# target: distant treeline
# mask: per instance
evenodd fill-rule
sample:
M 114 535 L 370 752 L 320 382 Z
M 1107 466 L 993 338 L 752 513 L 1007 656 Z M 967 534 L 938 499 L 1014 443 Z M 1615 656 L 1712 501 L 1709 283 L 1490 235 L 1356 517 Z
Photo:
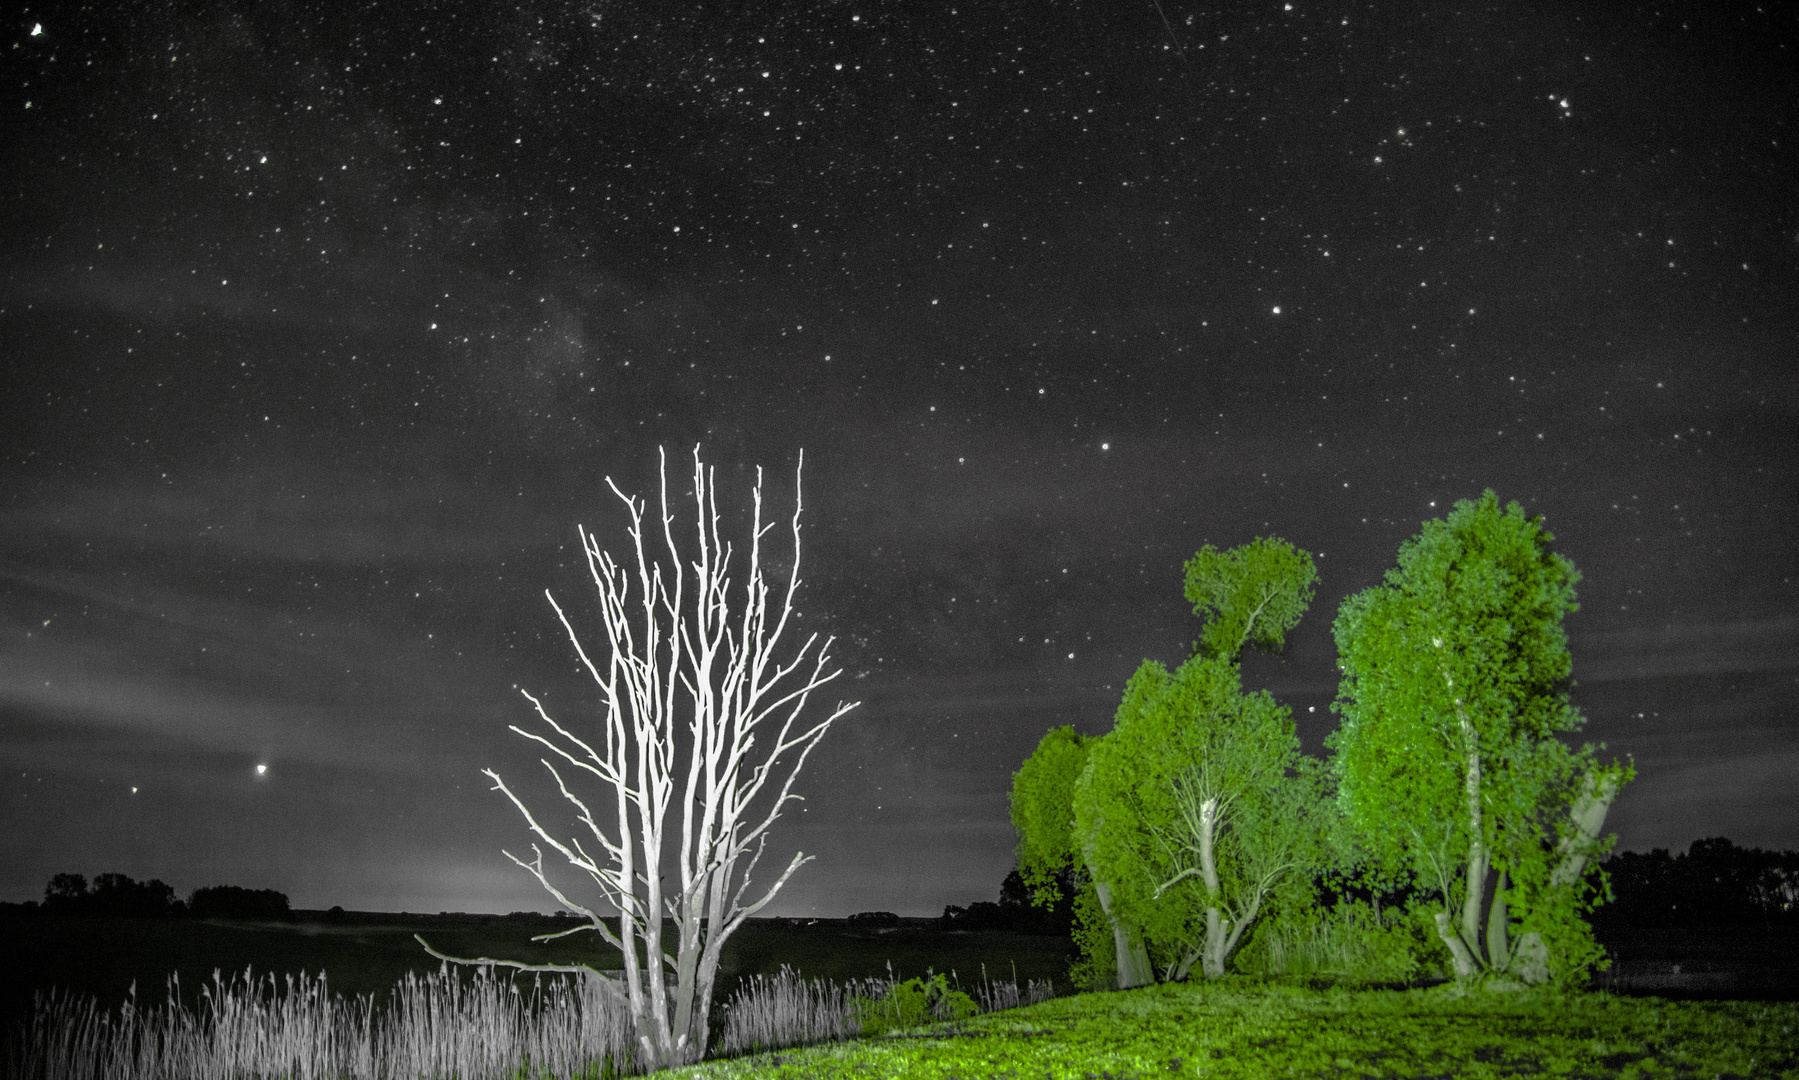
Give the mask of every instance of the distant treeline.
M 44 901 L 0 905 L 0 911 L 67 916 L 108 916 L 285 919 L 293 917 L 286 894 L 270 889 L 255 890 L 232 886 L 214 886 L 195 889 L 185 902 L 177 898 L 173 888 L 157 878 L 144 883 L 118 873 L 99 874 L 91 884 L 82 874 L 56 874 L 47 886 Z
M 1729 839 L 1720 837 L 1696 840 L 1683 855 L 1658 848 L 1647 854 L 1624 852 L 1602 861 L 1615 899 L 1594 910 L 1589 917 L 1594 928 L 1633 927 L 1694 928 L 1799 922 L 1799 851 L 1775 852 L 1736 847 Z M 1062 901 L 1050 910 L 1030 906 L 1028 891 L 1015 869 L 1002 884 L 999 902 L 981 901 L 966 907 L 950 905 L 936 922 L 939 928 L 1067 935 L 1073 931 L 1073 882 L 1059 880 Z M 1353 896 L 1354 890 L 1333 889 L 1330 882 L 1320 881 L 1319 894 L 1327 905 L 1340 893 Z M 883 925 L 874 912 L 850 918 L 865 925 Z M 1436 897 L 1430 890 L 1415 890 L 1409 895 L 1426 902 Z M 1380 897 L 1382 903 L 1406 902 L 1407 893 Z
M 1799 923 L 1799 851 L 1776 852 L 1736 847 L 1725 837 L 1696 840 L 1685 854 L 1672 854 L 1666 849 L 1655 849 L 1647 854 L 1624 852 L 1604 860 L 1615 900 L 1595 910 L 1590 919 L 1596 930 L 1611 926 L 1684 928 L 1757 924 Z
M 1074 922 L 1074 900 L 1079 891 L 1068 871 L 1058 875 L 1059 901 L 1051 908 L 1033 906 L 1030 901 L 1030 891 L 1015 868 L 1002 883 L 998 902 L 978 901 L 966 907 L 949 905 L 936 921 L 939 928 L 947 930 L 1002 930 L 1020 933 L 1062 936 L 1072 936 Z
M 1596 930 L 1618 927 L 1686 928 L 1799 922 L 1799 852 L 1740 848 L 1724 837 L 1696 840 L 1683 855 L 1657 848 L 1649 853 L 1622 852 L 1603 861 L 1615 899 L 1590 913 Z M 120 873 L 99 874 L 91 884 L 79 874 L 59 874 L 51 879 L 42 902 L 0 903 L 0 913 L 95 916 L 293 919 L 285 893 L 221 885 L 196 889 L 184 903 L 161 879 L 140 882 Z M 948 905 L 935 923 L 940 930 L 998 931 L 1070 937 L 1074 923 L 1073 901 L 1079 890 L 1066 873 L 1057 879 L 1061 898 L 1052 908 L 1033 907 L 1025 884 L 1015 868 L 1002 883 L 998 902 L 980 901 L 967 906 Z M 886 912 L 864 912 L 850 917 L 851 925 L 874 928 L 900 925 L 899 916 Z M 1320 881 L 1320 897 L 1328 904 L 1340 891 Z M 335 907 L 326 917 L 343 918 L 343 910 Z M 1390 895 L 1381 902 L 1404 901 L 1404 896 Z M 1429 890 L 1412 893 L 1428 902 Z

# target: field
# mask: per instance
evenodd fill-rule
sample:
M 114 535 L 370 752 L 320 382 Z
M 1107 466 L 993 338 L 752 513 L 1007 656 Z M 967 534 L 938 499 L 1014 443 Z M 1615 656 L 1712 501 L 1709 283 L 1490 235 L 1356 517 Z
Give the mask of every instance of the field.
M 1448 984 L 1421 984 L 1406 990 L 1345 987 L 1324 976 L 1235 977 L 1217 985 L 1192 984 L 1074 995 L 1065 981 L 1071 946 L 1057 939 L 998 933 L 948 934 L 918 919 L 895 931 L 853 930 L 840 919 L 802 928 L 756 919 L 728 940 L 713 1009 L 715 1051 L 726 1048 L 726 1005 L 740 988 L 769 1000 L 777 986 L 787 995 L 768 1015 L 816 1012 L 811 1039 L 771 1036 L 758 1040 L 781 1049 L 723 1057 L 679 1072 L 694 1076 L 996 1077 L 1253 1076 L 1683 1076 L 1799 1077 L 1799 934 L 1779 929 L 1694 934 L 1618 932 L 1604 939 L 1618 960 L 1592 993 L 1570 1005 L 1514 996 L 1456 997 Z M 242 923 L 21 917 L 0 921 L 8 1027 L 29 1013 L 32 992 L 55 985 L 114 1009 L 136 979 L 139 1005 L 163 1000 L 170 972 L 178 973 L 183 1008 L 197 1009 L 213 972 L 283 976 L 328 971 L 331 996 L 387 995 L 403 977 L 439 970 L 410 937 L 416 931 L 447 952 L 594 962 L 616 968 L 618 954 L 586 943 L 521 947 L 528 936 L 565 923 L 490 917 L 353 915 L 344 922 Z M 767 982 L 783 968 L 840 987 L 856 981 L 878 998 L 893 982 L 953 970 L 953 983 L 991 1007 L 1011 1002 L 993 995 L 993 980 L 1021 989 L 1052 979 L 1057 999 L 861 1039 L 844 1019 L 843 997 L 827 997 L 824 983 Z

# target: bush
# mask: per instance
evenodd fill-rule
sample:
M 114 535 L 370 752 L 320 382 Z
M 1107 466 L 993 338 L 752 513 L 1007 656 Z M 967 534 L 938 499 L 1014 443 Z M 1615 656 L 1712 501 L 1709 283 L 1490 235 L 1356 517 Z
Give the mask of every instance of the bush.
M 1431 909 L 1422 904 L 1407 908 L 1383 907 L 1377 915 L 1371 904 L 1353 900 L 1338 901 L 1323 917 L 1283 919 L 1258 928 L 1251 943 L 1241 951 L 1234 966 L 1245 973 L 1267 975 L 1332 975 L 1369 983 L 1408 983 L 1420 978 L 1443 974 L 1449 956 L 1436 936 Z
M 898 985 L 884 998 L 878 1001 L 860 997 L 851 1000 L 861 1027 L 861 1034 L 870 1037 L 938 1020 L 960 1020 L 979 1013 L 979 1006 L 963 992 L 950 989 L 944 974 L 937 974 L 927 982 L 916 978 Z
M 1116 989 L 1117 971 L 1115 939 L 1093 883 L 1089 881 L 1074 900 L 1075 924 L 1072 936 L 1081 951 L 1072 963 L 1067 976 L 1078 991 L 1100 991 Z

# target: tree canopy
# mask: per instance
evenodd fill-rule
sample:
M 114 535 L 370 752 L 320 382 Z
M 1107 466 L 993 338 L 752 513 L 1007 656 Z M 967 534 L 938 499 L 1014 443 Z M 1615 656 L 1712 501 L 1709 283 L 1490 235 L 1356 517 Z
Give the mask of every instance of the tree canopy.
M 1459 501 L 1446 520 L 1425 521 L 1421 534 L 1404 544 L 1384 583 L 1346 599 L 1333 626 L 1342 676 L 1335 711 L 1343 721 L 1327 739 L 1341 807 L 1363 846 L 1388 870 L 1410 869 L 1434 884 L 1444 900 L 1437 927 L 1462 976 L 1534 965 L 1529 981 L 1576 978 L 1599 954 L 1585 925 L 1573 916 L 1579 877 L 1600 849 L 1596 836 L 1606 809 L 1631 770 L 1595 766 L 1592 745 L 1571 752 L 1555 737 L 1585 723 L 1566 695 L 1572 663 L 1561 619 L 1576 609 L 1574 587 L 1580 576 L 1568 559 L 1547 549 L 1552 536 L 1514 502 L 1502 513 L 1490 489 L 1477 501 Z M 1482 910 L 1488 868 L 1500 874 L 1491 905 Z M 1520 913 L 1533 945 L 1513 936 L 1512 916 Z
M 1243 694 L 1237 665 L 1224 657 L 1193 657 L 1171 674 L 1158 662 L 1145 661 L 1128 683 L 1112 734 L 1093 745 L 1075 797 L 1076 831 L 1094 837 L 1093 866 L 1111 884 L 1114 910 L 1142 931 L 1166 980 L 1182 980 L 1196 961 L 1210 978 L 1223 975 L 1226 960 L 1276 888 L 1309 890 L 1312 870 L 1324 860 L 1328 830 L 1320 764 L 1302 757 L 1290 712 L 1265 691 Z
M 1073 838 L 1072 800 L 1076 781 L 1085 765 L 1088 741 L 1069 724 L 1049 731 L 1014 776 L 1010 804 L 1010 816 L 1019 841 L 1017 853 L 1020 874 L 1030 891 L 1033 905 L 1048 907 L 1061 898 L 1057 872 L 1082 866 Z
M 1166 979 L 1183 979 L 1196 961 L 1210 978 L 1223 975 L 1226 961 L 1271 895 L 1310 889 L 1311 871 L 1324 859 L 1330 833 L 1319 766 L 1301 757 L 1291 714 L 1265 691 L 1244 695 L 1237 660 L 1248 644 L 1276 652 L 1310 603 L 1316 574 L 1310 555 L 1277 538 L 1261 538 L 1222 553 L 1206 545 L 1186 565 L 1185 596 L 1205 620 L 1199 651 L 1172 674 L 1158 662 L 1146 660 L 1128 683 L 1110 735 L 1092 745 L 1074 797 L 1076 834 L 1090 842 L 1093 873 L 1112 890 L 1114 913 L 1143 932 Z
M 1194 614 L 1207 622 L 1195 653 L 1234 661 L 1247 644 L 1273 652 L 1283 648 L 1285 636 L 1301 619 L 1313 597 L 1316 572 L 1310 555 L 1279 538 L 1261 538 L 1223 553 L 1206 544 L 1185 565 L 1185 597 L 1194 604 Z
M 1152 981 L 1148 955 L 1138 931 L 1113 913 L 1109 887 L 1091 872 L 1091 846 L 1075 829 L 1075 789 L 1093 746 L 1104 740 L 1083 737 L 1068 725 L 1049 731 L 1015 776 L 1011 798 L 1011 820 L 1020 839 L 1018 854 L 1020 874 L 1036 905 L 1049 908 L 1061 898 L 1057 874 L 1068 874 L 1080 882 L 1082 891 L 1076 907 L 1083 979 L 1114 978 L 1121 989 Z M 1109 937 L 1113 949 L 1108 960 L 1104 945 Z

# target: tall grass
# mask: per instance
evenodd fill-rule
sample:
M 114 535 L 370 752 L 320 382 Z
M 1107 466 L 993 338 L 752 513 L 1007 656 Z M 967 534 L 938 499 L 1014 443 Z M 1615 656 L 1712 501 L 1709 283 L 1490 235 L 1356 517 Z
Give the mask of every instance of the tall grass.
M 194 1014 L 181 1007 L 178 981 L 171 977 L 166 1005 L 139 1007 L 135 989 L 115 1013 L 59 992 L 38 996 L 32 1020 L 19 1025 L 0 1060 L 5 1080 L 548 1080 L 600 1080 L 642 1073 L 632 1050 L 634 1030 L 619 987 L 602 977 L 534 979 L 527 993 L 483 967 L 470 979 L 460 979 L 446 967 L 435 975 L 406 977 L 379 1012 L 369 994 L 347 1000 L 331 996 L 324 975 L 257 979 L 247 970 L 233 982 L 214 974 Z M 739 988 L 726 1008 L 722 1038 L 710 1057 L 853 1038 L 860 1034 L 855 999 L 883 1000 L 898 983 L 891 977 L 839 986 L 820 980 L 804 982 L 787 967 L 771 979 L 758 976 Z M 975 992 L 985 1012 L 1053 997 L 1049 982 L 987 984 L 983 967 L 983 987 Z
M 616 1074 L 628 1066 L 630 1024 L 614 990 L 599 979 L 534 981 L 529 994 L 483 969 L 465 983 L 445 970 L 431 977 L 409 976 L 396 987 L 384 1013 L 378 1013 L 369 995 L 346 1001 L 329 995 L 325 977 L 287 976 L 284 994 L 272 976 L 259 981 L 248 971 L 231 983 L 215 975 L 195 1015 L 182 1009 L 177 980 L 171 979 L 167 1005 L 139 1008 L 135 989 L 115 1014 L 64 994 L 38 995 L 32 1021 L 20 1025 L 4 1062 L 8 1080 L 370 1080 L 428 1077 L 463 1080 L 532 1080 Z
M 1262 930 L 1234 967 L 1247 974 L 1273 976 L 1332 975 L 1373 983 L 1408 981 L 1435 968 L 1428 942 L 1422 939 L 1404 911 L 1389 910 L 1378 914 L 1362 903 L 1340 903 L 1322 919 Z
M 717 1053 L 722 1056 L 849 1039 L 862 1034 L 857 1007 L 858 997 L 879 1002 L 890 998 L 898 983 L 889 965 L 889 978 L 864 980 L 860 989 L 854 981 L 841 986 L 822 980 L 804 981 L 786 965 L 772 978 L 757 976 L 742 986 L 727 1008 L 727 1020 Z M 1015 979 L 1008 983 L 989 983 L 983 964 L 983 982 L 973 995 L 983 1013 L 1039 1003 L 1055 996 L 1049 980 L 1035 980 L 1022 992 Z

